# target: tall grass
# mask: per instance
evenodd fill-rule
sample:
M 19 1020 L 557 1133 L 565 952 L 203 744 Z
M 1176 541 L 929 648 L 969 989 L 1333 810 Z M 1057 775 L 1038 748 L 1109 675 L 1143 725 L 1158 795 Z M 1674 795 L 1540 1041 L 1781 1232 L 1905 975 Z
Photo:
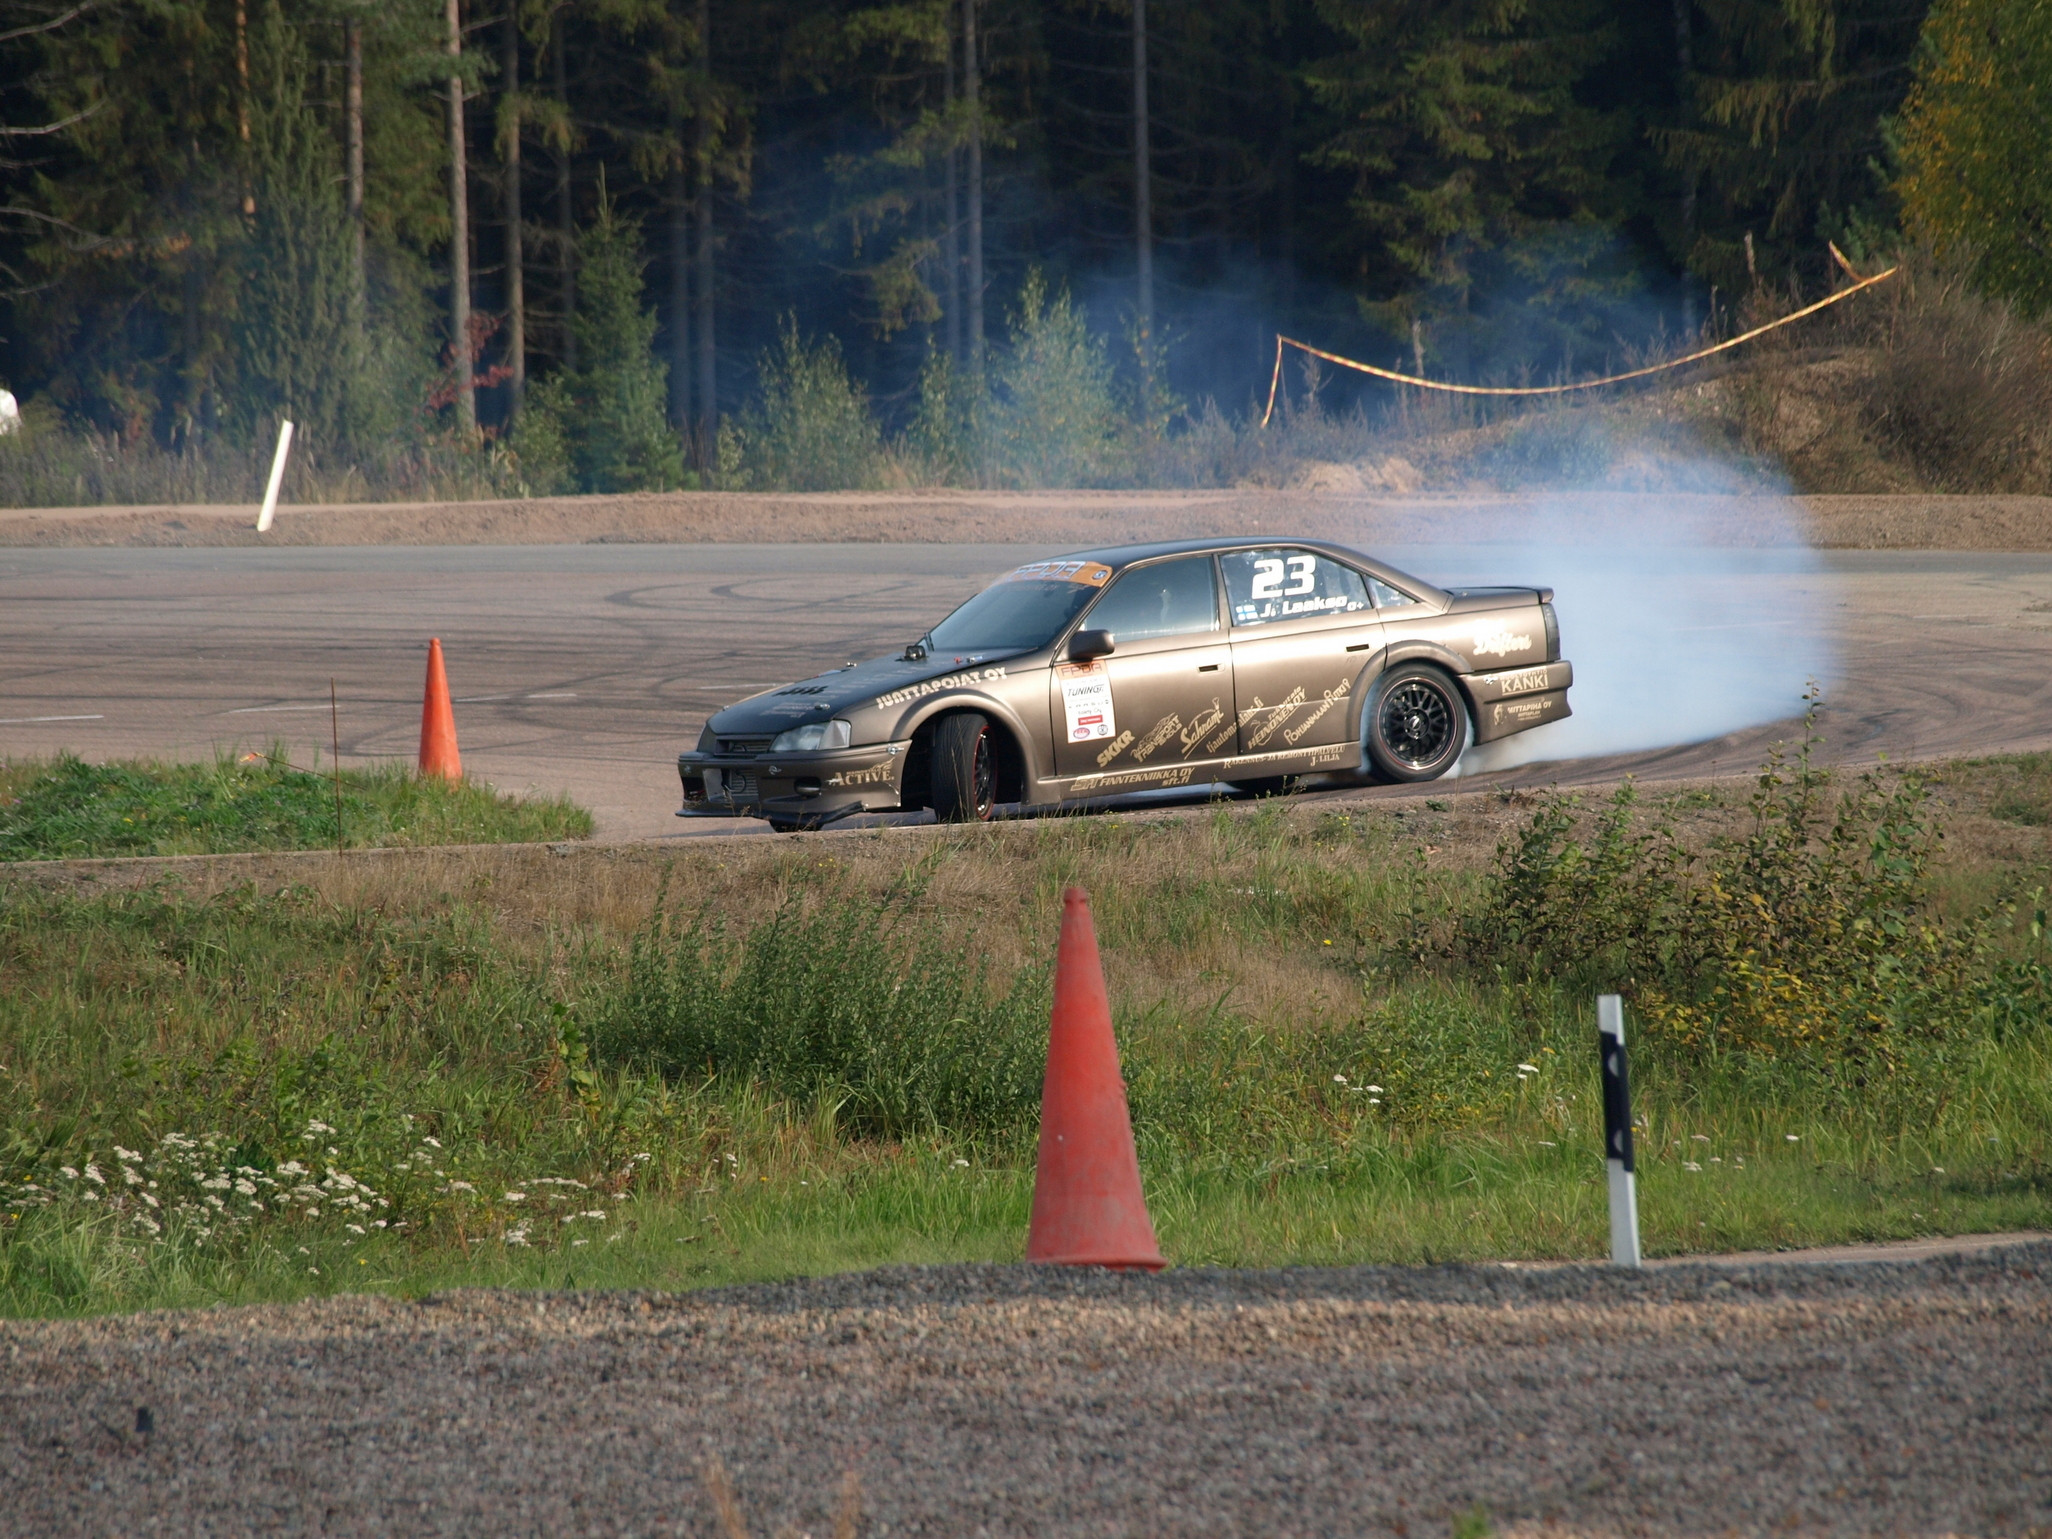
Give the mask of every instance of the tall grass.
M 900 1260 L 1016 1257 L 1023 1240 L 1052 941 L 1064 885 L 1092 890 L 1149 1199 L 1174 1260 L 1238 1264 L 1593 1255 L 1603 1248 L 1599 1097 L 1588 998 L 1596 978 L 1517 964 L 1509 930 L 1496 953 L 1455 942 L 1512 902 L 1520 850 L 1593 850 L 1589 813 L 1555 836 L 1545 807 L 1521 810 L 1501 862 L 1487 854 L 1503 809 L 1466 800 L 1430 807 L 1322 812 L 1278 801 L 1162 820 L 1105 817 L 967 830 L 583 861 L 511 854 L 308 866 L 305 888 L 77 895 L 14 879 L 0 892 L 0 1311 L 61 1312 L 464 1282 L 677 1285 Z M 1728 1036 L 1700 1045 L 1663 1037 L 1634 1001 L 1646 1243 L 1653 1254 L 2052 1223 L 2052 1024 L 2032 1001 L 2047 968 L 2042 918 L 2029 902 L 1985 916 L 1986 894 L 2045 883 L 2040 826 L 2012 818 L 1936 865 L 1914 909 L 1922 925 L 1983 924 L 1969 982 L 2028 1005 L 2004 1018 L 1970 1009 L 1849 1076 L 1841 1058 Z M 1712 796 L 1651 804 L 1698 862 L 1744 847 L 1750 808 Z M 1966 810 L 2042 793 L 2045 764 L 2021 759 L 1947 769 L 1949 799 Z

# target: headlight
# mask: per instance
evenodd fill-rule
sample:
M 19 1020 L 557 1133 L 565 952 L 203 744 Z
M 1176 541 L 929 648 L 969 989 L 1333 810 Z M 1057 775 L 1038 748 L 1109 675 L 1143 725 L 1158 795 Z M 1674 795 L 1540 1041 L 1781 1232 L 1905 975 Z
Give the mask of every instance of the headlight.
M 837 749 L 849 746 L 851 739 L 851 726 L 847 721 L 837 719 L 824 723 L 814 723 L 792 729 L 777 736 L 772 744 L 771 751 L 777 754 Z

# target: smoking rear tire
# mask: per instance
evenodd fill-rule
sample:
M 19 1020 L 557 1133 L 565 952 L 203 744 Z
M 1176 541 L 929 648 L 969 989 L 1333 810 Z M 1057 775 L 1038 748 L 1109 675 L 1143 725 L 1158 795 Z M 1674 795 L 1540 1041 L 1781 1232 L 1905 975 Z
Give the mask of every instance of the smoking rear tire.
M 990 819 L 996 802 L 996 745 L 987 719 L 978 713 L 966 712 L 943 718 L 933 733 L 931 751 L 931 805 L 937 820 L 944 823 L 978 822 Z
M 1434 780 L 1452 768 L 1465 748 L 1469 724 L 1465 702 L 1458 687 L 1446 673 L 1429 665 L 1403 665 L 1390 671 L 1379 682 L 1371 701 L 1365 733 L 1366 754 L 1381 777 L 1401 784 Z

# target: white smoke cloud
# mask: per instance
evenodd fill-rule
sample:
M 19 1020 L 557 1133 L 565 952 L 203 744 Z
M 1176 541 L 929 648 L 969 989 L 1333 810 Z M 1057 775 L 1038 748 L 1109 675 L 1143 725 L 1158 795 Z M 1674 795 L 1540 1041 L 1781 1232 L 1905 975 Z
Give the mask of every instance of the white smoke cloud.
M 1458 770 L 1472 774 L 1540 760 L 1574 759 L 1686 745 L 1800 715 L 1806 686 L 1813 680 L 1829 687 L 1838 673 L 1822 564 L 1808 543 L 1801 509 L 1781 491 L 1743 487 L 1708 492 L 1696 489 L 1719 478 L 1715 468 L 1675 464 L 1664 478 L 1676 491 L 1561 493 L 1534 498 L 1518 532 L 1493 519 L 1491 543 L 1386 548 L 1388 559 L 1444 586 L 1551 585 L 1560 626 L 1562 653 L 1576 668 L 1570 719 L 1469 750 Z

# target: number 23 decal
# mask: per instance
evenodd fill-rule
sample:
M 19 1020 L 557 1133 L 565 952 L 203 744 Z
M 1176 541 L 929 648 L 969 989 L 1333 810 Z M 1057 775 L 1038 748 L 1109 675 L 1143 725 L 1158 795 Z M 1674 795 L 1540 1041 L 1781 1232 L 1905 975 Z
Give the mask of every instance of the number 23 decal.
M 1315 557 L 1299 554 L 1287 557 L 1287 571 L 1293 582 L 1286 589 L 1282 585 L 1285 574 L 1285 560 L 1264 557 L 1256 560 L 1251 595 L 1255 599 L 1305 595 L 1314 592 Z

